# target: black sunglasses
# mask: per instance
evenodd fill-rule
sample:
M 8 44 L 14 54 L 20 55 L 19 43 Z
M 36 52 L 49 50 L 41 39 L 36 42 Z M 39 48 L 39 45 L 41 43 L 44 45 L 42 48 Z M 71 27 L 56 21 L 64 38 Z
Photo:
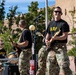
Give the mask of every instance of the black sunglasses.
M 60 11 L 53 11 L 56 13 L 63 13 Z

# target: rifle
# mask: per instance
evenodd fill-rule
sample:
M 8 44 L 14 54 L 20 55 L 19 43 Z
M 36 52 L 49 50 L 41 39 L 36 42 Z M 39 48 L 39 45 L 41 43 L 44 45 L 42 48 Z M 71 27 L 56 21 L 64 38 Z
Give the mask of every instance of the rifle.
M 51 38 L 49 46 L 47 47 L 47 51 L 50 51 L 51 48 L 55 43 Z M 56 32 L 52 38 L 54 38 L 60 33 L 60 29 L 58 32 Z
M 22 50 L 17 46 L 13 46 L 13 49 L 17 52 L 18 56 L 19 56 Z M 9 38 L 12 44 L 13 43 L 14 43 L 11 37 L 9 37 Z

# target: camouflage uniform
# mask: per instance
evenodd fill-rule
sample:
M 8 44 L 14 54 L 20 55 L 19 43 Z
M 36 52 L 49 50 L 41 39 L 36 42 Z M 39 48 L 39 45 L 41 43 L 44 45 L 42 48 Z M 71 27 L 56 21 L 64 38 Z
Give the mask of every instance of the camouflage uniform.
M 46 67 L 47 65 L 47 70 L 46 75 L 59 75 L 60 70 L 61 71 L 65 74 L 63 75 L 72 75 L 72 72 L 69 67 L 70 63 L 69 64 L 69 59 L 67 53 L 67 51 L 66 44 L 60 43 L 61 44 L 56 44 L 56 45 L 52 47 L 48 54 L 47 58 L 47 62 Z
M 75 68 L 75 73 L 76 71 L 76 56 L 74 56 L 74 60 Z
M 46 67 L 46 59 L 47 55 L 46 46 L 44 44 L 39 51 L 38 56 L 38 69 L 36 75 L 45 75 Z
M 32 53 L 31 49 L 25 49 L 21 51 L 19 58 L 19 69 L 20 75 L 30 75 L 29 71 L 30 65 L 29 60 L 30 62 L 30 58 L 32 55 Z

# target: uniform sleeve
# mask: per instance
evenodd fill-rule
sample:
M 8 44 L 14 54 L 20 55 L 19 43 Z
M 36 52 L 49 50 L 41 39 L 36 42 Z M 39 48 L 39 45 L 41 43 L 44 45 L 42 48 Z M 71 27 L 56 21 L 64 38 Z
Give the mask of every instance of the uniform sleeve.
M 62 32 L 69 32 L 70 31 L 69 26 L 67 23 L 64 23 L 62 27 Z
M 26 32 L 26 29 L 23 33 L 23 40 L 25 41 L 30 39 L 31 38 L 30 35 L 31 35 L 29 31 L 27 30 Z

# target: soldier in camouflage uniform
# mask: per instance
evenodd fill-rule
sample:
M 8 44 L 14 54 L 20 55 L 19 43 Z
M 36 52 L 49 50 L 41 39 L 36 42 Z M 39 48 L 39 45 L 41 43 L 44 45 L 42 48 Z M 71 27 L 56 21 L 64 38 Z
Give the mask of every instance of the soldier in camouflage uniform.
M 67 38 L 69 30 L 69 26 L 66 21 L 65 21 L 61 19 L 62 11 L 60 7 L 55 7 L 53 14 L 54 18 L 54 20 L 52 20 L 49 24 L 47 28 L 46 40 L 47 50 L 49 50 L 49 52 L 47 56 L 47 60 L 46 63 L 47 61 L 46 68 L 47 68 L 46 71 L 47 69 L 46 75 L 72 75 L 72 72 L 69 67 L 70 63 L 69 64 L 69 59 L 67 53 L 66 42 L 67 44 Z M 55 33 L 58 32 L 59 31 L 59 33 Z
M 76 56 L 74 56 L 74 60 L 75 68 L 75 75 L 76 75 Z
M 43 40 L 43 44 L 38 53 L 38 69 L 36 73 L 36 75 L 45 75 L 46 69 L 46 60 L 48 51 L 47 53 L 46 49 L 45 38 L 46 32 L 43 33 L 44 37 Z
M 12 42 L 13 46 L 19 47 L 21 50 L 21 52 L 19 56 L 19 69 L 20 75 L 30 75 L 29 71 L 30 65 L 29 60 L 30 62 L 30 58 L 32 55 L 31 46 L 32 48 L 32 39 L 30 31 L 28 30 L 26 24 L 24 20 L 20 20 L 19 22 L 19 26 L 22 30 L 22 33 L 19 39 L 19 43 L 15 44 L 17 43 L 13 43 Z
M 47 55 L 46 46 L 44 44 L 39 51 L 38 56 L 38 69 L 36 75 L 45 75 L 46 67 L 46 59 Z

